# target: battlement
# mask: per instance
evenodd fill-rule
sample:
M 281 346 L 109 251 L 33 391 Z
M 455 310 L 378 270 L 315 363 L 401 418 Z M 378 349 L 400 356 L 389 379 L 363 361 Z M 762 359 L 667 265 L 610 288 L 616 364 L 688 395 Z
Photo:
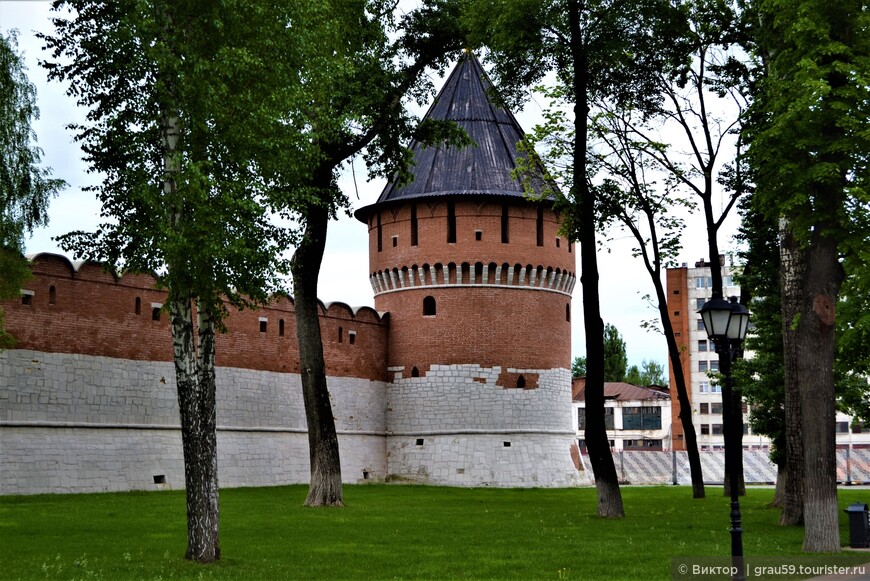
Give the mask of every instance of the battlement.
M 31 257 L 32 278 L 25 282 L 19 299 L 2 303 L 7 329 L 17 341 L 16 348 L 53 353 L 72 353 L 144 361 L 172 361 L 172 346 L 168 316 L 163 307 L 167 294 L 156 287 L 156 278 L 150 274 L 117 273 L 96 262 L 73 262 L 60 255 L 43 253 Z M 256 310 L 231 310 L 225 324 L 227 329 L 217 337 L 217 366 L 289 373 L 299 373 L 298 350 L 293 299 L 285 295 L 276 295 L 268 305 Z M 385 380 L 388 318 L 383 317 L 370 307 L 352 308 L 344 303 L 320 304 L 320 316 L 327 373 L 333 376 Z

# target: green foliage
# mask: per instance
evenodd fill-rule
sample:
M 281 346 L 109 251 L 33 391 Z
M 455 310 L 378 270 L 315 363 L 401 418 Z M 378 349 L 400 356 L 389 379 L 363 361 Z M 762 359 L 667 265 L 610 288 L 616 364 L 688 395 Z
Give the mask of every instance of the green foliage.
M 40 167 L 42 152 L 35 144 L 36 136 L 32 128 L 32 122 L 40 117 L 36 102 L 36 89 L 27 77 L 23 60 L 17 52 L 17 33 L 14 29 L 6 35 L 0 34 L 0 274 L 0 301 L 18 297 L 21 286 L 30 276 L 28 264 L 22 255 L 25 235 L 37 227 L 46 225 L 48 221 L 47 210 L 50 199 L 66 185 L 64 181 L 50 178 L 51 169 Z M 12 347 L 14 342 L 11 336 L 5 331 L 2 308 L 0 311 L 0 349 Z
M 301 58 L 286 9 L 265 3 L 157 2 L 146 5 L 130 0 L 108 3 L 75 0 L 54 3 L 56 35 L 43 37 L 54 61 L 44 63 L 50 78 L 68 82 L 68 93 L 90 110 L 87 124 L 73 126 L 91 170 L 106 176 L 94 189 L 102 204 L 103 222 L 95 233 L 76 232 L 60 238 L 62 246 L 80 256 L 100 260 L 128 270 L 155 272 L 172 297 L 191 296 L 217 313 L 223 312 L 223 299 L 239 306 L 262 301 L 279 283 L 278 275 L 286 269 L 276 258 L 287 241 L 270 222 L 265 181 L 272 159 L 289 149 L 302 161 L 309 155 L 295 125 L 305 122 L 298 106 L 299 83 L 294 68 Z M 72 9 L 75 18 L 63 17 L 62 8 Z M 288 164 L 283 171 L 296 172 L 298 167 Z
M 374 485 L 347 485 L 345 511 L 316 511 L 302 507 L 306 486 L 224 489 L 220 500 L 226 521 L 222 544 L 229 557 L 219 565 L 205 568 L 178 557 L 185 533 L 183 491 L 0 497 L 4 526 L 0 528 L 0 566 L 8 579 L 89 579 L 118 581 L 140 579 L 280 580 L 285 579 L 562 579 L 642 580 L 671 578 L 672 558 L 719 554 L 727 565 L 729 542 L 726 527 L 729 500 L 710 487 L 707 500 L 687 504 L 685 487 L 623 487 L 628 519 L 602 519 L 592 515 L 597 501 L 594 487 L 563 489 L 501 489 Z M 779 511 L 767 508 L 774 490 L 749 488 L 741 504 L 747 554 L 794 559 L 801 553 L 801 528 L 778 526 Z M 839 507 L 862 499 L 863 490 L 840 490 Z M 849 557 L 824 555 L 824 564 L 845 564 Z M 614 551 L 631 549 L 631 558 L 614 559 Z M 847 535 L 847 515 L 840 509 L 841 530 Z M 852 556 L 860 565 L 867 557 L 859 553 Z M 583 559 L 578 560 L 576 547 L 583 547 Z
M 625 343 L 617 328 L 610 324 L 606 324 L 604 330 L 604 381 L 613 382 L 624 381 L 627 367 L 627 356 Z
M 644 359 L 639 369 L 637 365 L 632 365 L 626 373 L 624 381 L 635 385 L 644 386 L 649 386 L 653 385 L 662 386 L 667 386 L 668 384 L 665 374 L 664 366 L 655 360 L 649 360 Z
M 582 356 L 578 356 L 573 360 L 572 365 L 572 377 L 575 378 L 585 377 L 586 373 L 586 358 Z

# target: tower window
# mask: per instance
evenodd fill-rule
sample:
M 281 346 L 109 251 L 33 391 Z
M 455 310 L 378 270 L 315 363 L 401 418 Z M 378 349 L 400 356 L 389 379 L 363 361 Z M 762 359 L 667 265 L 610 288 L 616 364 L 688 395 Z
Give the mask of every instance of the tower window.
M 569 322 L 571 321 L 571 309 L 570 304 L 566 304 L 566 321 Z
M 279 319 L 279 336 L 283 337 L 285 334 L 285 323 L 284 319 Z
M 411 233 L 410 231 L 411 245 L 416 247 L 418 244 L 418 229 L 417 212 L 417 208 L 415 204 L 411 206 Z
M 501 243 L 509 243 L 509 210 L 507 204 L 503 204 L 502 208 L 501 225 Z
M 376 216 L 377 241 L 377 251 L 380 252 L 382 251 L 382 224 L 381 215 L 379 211 Z
M 162 304 L 156 303 L 151 303 L 152 310 L 151 317 L 153 321 L 160 321 L 160 315 L 162 307 Z
M 411 377 L 417 378 L 420 377 L 419 369 L 415 366 L 412 369 L 411 373 Z
M 526 386 L 526 381 L 523 375 L 520 375 L 517 380 L 516 384 L 517 388 L 524 389 Z
M 432 316 L 436 315 L 437 308 L 436 307 L 436 300 L 432 296 L 428 296 L 423 299 L 423 316 Z
M 141 299 L 140 297 L 136 297 L 134 307 L 134 311 L 136 315 L 140 315 L 141 313 Z
M 561 241 L 559 237 L 556 237 L 556 247 L 559 248 L 560 248 L 560 243 Z
M 543 246 L 544 244 L 543 220 L 544 212 L 542 206 L 538 206 L 537 211 L 536 227 L 537 241 L 537 246 Z
M 28 306 L 32 305 L 32 299 L 35 291 L 25 290 L 21 290 L 21 301 L 22 305 Z
M 392 236 L 392 245 L 393 247 L 397 247 L 398 241 L 398 236 Z
M 356 341 L 356 332 L 354 331 L 349 331 L 348 334 L 348 341 L 350 345 L 354 345 Z
M 343 343 L 344 339 L 344 332 L 343 327 L 340 326 L 338 329 L 338 341 L 339 343 Z
M 475 233 L 475 237 L 476 241 L 481 241 L 482 239 L 482 231 L 478 230 L 476 230 Z
M 49 304 L 56 304 L 56 287 L 52 285 L 52 286 L 49 287 Z
M 453 201 L 448 201 L 447 206 L 447 218 L 448 222 L 447 235 L 447 243 L 456 243 L 456 222 L 455 205 Z
M 260 333 L 266 333 L 267 331 L 267 325 L 268 319 L 260 316 L 259 321 L 259 329 Z

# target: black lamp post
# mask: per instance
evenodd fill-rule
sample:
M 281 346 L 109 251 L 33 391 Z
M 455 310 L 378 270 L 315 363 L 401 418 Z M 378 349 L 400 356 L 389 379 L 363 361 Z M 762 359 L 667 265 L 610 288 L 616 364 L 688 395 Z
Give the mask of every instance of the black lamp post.
M 738 496 L 739 490 L 738 468 L 739 440 L 738 431 L 740 427 L 737 421 L 739 410 L 734 410 L 732 370 L 731 366 L 734 360 L 742 355 L 742 343 L 747 333 L 750 315 L 748 309 L 737 301 L 737 297 L 731 297 L 730 302 L 723 299 L 714 297 L 703 305 L 700 311 L 709 339 L 713 341 L 717 353 L 727 355 L 722 360 L 721 372 L 726 380 L 722 392 L 725 429 L 725 467 L 730 479 L 731 513 L 731 544 L 732 564 L 735 568 L 734 580 L 745 580 L 744 568 L 741 518 Z

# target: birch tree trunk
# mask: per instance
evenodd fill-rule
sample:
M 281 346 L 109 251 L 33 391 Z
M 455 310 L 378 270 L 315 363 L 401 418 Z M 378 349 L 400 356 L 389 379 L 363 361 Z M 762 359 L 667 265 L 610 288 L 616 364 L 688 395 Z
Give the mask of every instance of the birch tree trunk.
M 204 564 L 220 559 L 219 526 L 219 502 L 217 464 L 214 357 L 215 349 L 213 320 L 206 312 L 198 316 L 198 321 L 194 323 L 194 310 L 191 297 L 171 299 L 170 307 L 173 348 L 181 426 L 186 489 L 188 542 L 186 558 Z M 196 346 L 195 334 L 200 340 Z

